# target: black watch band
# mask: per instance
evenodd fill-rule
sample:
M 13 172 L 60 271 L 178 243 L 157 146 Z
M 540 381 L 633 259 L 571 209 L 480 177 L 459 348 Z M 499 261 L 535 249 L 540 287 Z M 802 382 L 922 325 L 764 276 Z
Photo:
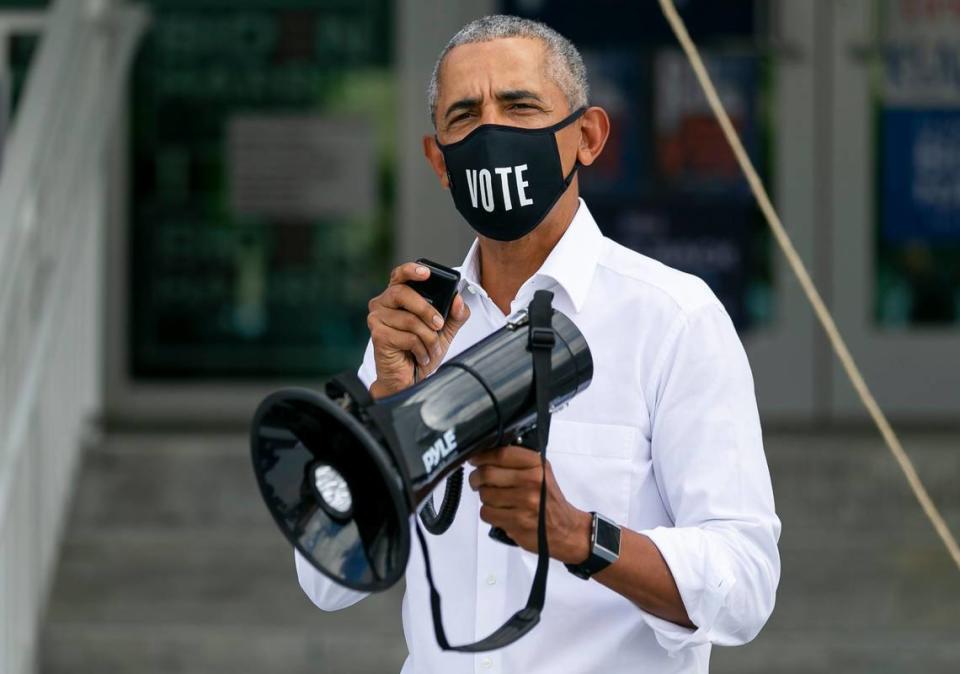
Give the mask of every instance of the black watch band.
M 591 512 L 592 518 L 590 545 L 590 553 L 586 560 L 578 564 L 565 564 L 568 570 L 576 576 L 583 579 L 588 579 L 594 574 L 604 569 L 619 558 L 620 549 L 621 529 L 617 524 L 596 512 Z

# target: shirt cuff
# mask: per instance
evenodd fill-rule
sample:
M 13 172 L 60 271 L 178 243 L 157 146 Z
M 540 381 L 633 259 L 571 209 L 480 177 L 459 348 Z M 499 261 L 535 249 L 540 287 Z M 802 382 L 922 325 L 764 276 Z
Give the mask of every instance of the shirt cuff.
M 710 643 L 714 625 L 726 604 L 726 600 L 736 581 L 727 560 L 723 555 L 713 554 L 705 531 L 695 528 L 678 528 L 659 527 L 639 532 L 653 541 L 670 569 L 691 622 L 696 625 L 695 629 L 682 626 L 644 612 L 644 619 L 653 630 L 658 643 L 673 656 L 680 650 Z
M 301 588 L 311 601 L 319 608 L 326 611 L 335 611 L 354 605 L 369 594 L 360 592 L 338 585 L 313 567 L 299 551 L 294 549 L 296 571 Z

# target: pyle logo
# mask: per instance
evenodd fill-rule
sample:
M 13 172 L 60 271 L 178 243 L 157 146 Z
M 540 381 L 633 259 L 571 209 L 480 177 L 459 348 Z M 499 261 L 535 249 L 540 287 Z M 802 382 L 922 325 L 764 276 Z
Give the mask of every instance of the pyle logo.
M 478 208 L 478 198 L 484 210 L 491 213 L 495 208 L 494 198 L 493 179 L 488 169 L 466 169 L 467 183 L 473 208 Z M 505 212 L 512 210 L 513 206 L 509 177 L 513 173 L 520 207 L 528 206 L 533 204 L 533 200 L 526 196 L 525 189 L 530 184 L 523 179 L 523 172 L 527 170 L 527 164 L 511 167 L 499 167 L 494 169 L 494 173 L 499 174 L 504 208 Z
M 422 457 L 425 468 L 428 473 L 438 466 L 441 460 L 446 457 L 457 448 L 457 442 L 454 429 L 449 429 L 439 438 L 434 443 L 434 444 L 423 453 Z

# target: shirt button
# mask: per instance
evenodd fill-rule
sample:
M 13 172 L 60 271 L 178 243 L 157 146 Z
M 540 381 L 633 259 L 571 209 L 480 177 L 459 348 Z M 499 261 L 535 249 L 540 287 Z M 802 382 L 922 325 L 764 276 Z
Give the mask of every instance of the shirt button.
M 487 657 L 483 657 L 480 661 L 481 668 L 486 669 L 490 669 L 492 666 L 492 662 L 491 658 Z
M 486 583 L 491 586 L 495 585 L 497 581 L 496 577 L 494 574 L 490 574 L 486 579 Z

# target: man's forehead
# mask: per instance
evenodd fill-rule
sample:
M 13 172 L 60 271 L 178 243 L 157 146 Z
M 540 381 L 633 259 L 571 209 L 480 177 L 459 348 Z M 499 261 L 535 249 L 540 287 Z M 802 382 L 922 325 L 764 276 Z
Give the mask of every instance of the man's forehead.
M 471 97 L 483 97 L 487 91 L 525 90 L 534 91 L 543 96 L 549 96 L 550 81 L 546 73 L 545 55 L 546 49 L 542 41 L 532 38 L 502 38 L 489 41 L 459 45 L 451 50 L 446 56 L 439 74 L 440 96 L 444 99 Z

